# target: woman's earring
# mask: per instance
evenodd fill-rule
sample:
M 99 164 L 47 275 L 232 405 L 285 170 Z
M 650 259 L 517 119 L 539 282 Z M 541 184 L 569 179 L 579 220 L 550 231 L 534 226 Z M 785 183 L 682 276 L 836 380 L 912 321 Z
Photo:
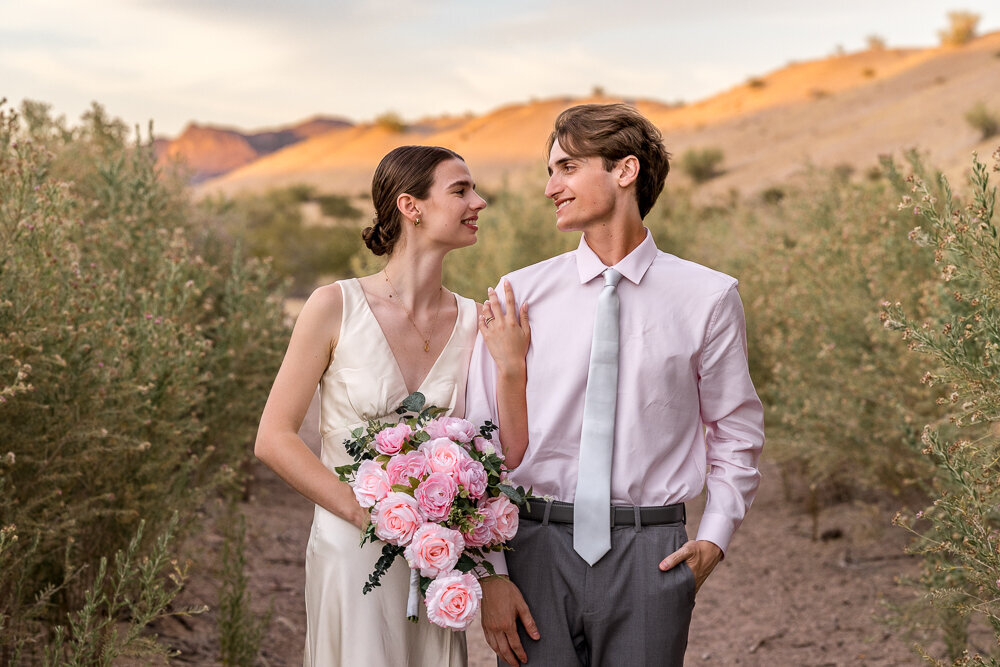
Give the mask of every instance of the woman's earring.
M 419 216 L 415 219 L 414 224 L 414 226 L 419 226 L 421 223 L 421 219 Z

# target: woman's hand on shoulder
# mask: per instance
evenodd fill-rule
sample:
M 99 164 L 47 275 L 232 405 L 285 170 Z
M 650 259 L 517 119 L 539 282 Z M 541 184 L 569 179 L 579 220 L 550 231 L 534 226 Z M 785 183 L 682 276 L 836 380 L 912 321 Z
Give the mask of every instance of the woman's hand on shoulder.
M 517 308 L 512 287 L 506 279 L 503 283 L 506 310 L 501 308 L 500 297 L 494 289 L 489 289 L 489 297 L 480 308 L 479 329 L 500 373 L 519 375 L 525 373 L 525 357 L 530 344 L 531 333 L 528 317 L 528 307 L 526 303 Z

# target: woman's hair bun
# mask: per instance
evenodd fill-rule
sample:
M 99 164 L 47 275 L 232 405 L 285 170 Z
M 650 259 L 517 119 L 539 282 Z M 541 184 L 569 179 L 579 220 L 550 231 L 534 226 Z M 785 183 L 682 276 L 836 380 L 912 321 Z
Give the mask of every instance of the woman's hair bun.
M 390 250 L 391 246 L 387 246 L 377 214 L 373 218 L 373 222 L 372 226 L 365 227 L 362 232 L 362 237 L 365 244 L 371 252 L 377 256 L 384 255 Z

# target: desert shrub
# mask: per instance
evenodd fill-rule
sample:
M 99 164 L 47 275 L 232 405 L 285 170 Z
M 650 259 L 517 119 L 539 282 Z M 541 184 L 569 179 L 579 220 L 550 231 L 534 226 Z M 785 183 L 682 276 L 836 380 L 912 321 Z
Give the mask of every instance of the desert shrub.
M 345 220 L 360 220 L 363 215 L 362 211 L 355 207 L 351 202 L 349 197 L 342 195 L 330 194 L 315 197 L 324 215 L 335 218 Z
M 964 114 L 965 119 L 972 127 L 980 132 L 983 141 L 997 134 L 1000 129 L 1000 115 L 992 111 L 982 102 L 978 102 Z
M 922 435 L 923 453 L 936 466 L 931 504 L 921 512 L 901 514 L 897 520 L 919 537 L 911 550 L 923 556 L 924 570 L 920 582 L 926 592 L 925 601 L 939 613 L 924 623 L 943 634 L 951 659 L 968 659 L 964 652 L 976 649 L 968 642 L 967 629 L 970 621 L 985 621 L 1000 645 L 1000 511 L 1000 462 L 1000 375 L 997 371 L 997 354 L 1000 349 L 1000 234 L 996 222 L 997 189 L 990 185 L 986 166 L 974 159 L 970 204 L 962 205 L 954 199 L 946 181 L 942 178 L 942 190 L 928 183 L 919 171 L 910 177 L 913 198 L 908 193 L 900 206 L 919 217 L 922 223 L 911 236 L 931 256 L 938 271 L 939 306 L 926 316 L 914 316 L 906 298 L 886 307 L 882 315 L 886 327 L 902 333 L 902 339 L 934 365 L 922 379 L 927 385 L 946 387 L 947 397 L 941 399 L 951 412 L 947 420 L 929 422 Z M 978 664 L 997 664 L 994 656 L 975 656 Z M 994 171 L 1000 170 L 1000 149 L 994 155 Z
M 213 233 L 177 183 L 157 178 L 150 144 L 130 146 L 124 125 L 95 106 L 74 129 L 49 117 L 43 105 L 25 105 L 25 117 L 0 107 L 0 304 L 0 527 L 7 531 L 0 570 L 0 651 L 5 662 L 17 645 L 43 647 L 57 624 L 68 628 L 67 645 L 84 640 L 68 621 L 88 603 L 88 581 L 104 556 L 127 550 L 142 521 L 147 535 L 137 547 L 136 558 L 143 559 L 176 511 L 182 527 L 190 528 L 204 495 L 238 481 L 238 471 L 248 459 L 258 412 L 278 363 L 286 334 L 272 276 L 261 262 L 242 260 L 231 243 Z M 120 584 L 129 600 L 141 599 L 146 583 L 133 577 Z
M 868 50 L 875 51 L 884 51 L 887 45 L 885 38 L 876 34 L 871 34 L 866 37 L 866 45 Z
M 317 198 L 310 194 L 303 200 L 295 188 L 282 188 L 259 194 L 240 195 L 234 198 L 209 200 L 202 203 L 202 213 L 215 227 L 224 231 L 226 235 L 241 242 L 247 254 L 262 260 L 266 259 L 275 274 L 291 281 L 290 289 L 293 294 L 304 294 L 324 280 L 351 276 L 350 259 L 363 246 L 360 229 L 351 225 L 339 226 L 312 226 L 305 224 L 300 206 L 303 201 L 320 201 L 321 205 L 325 198 Z
M 390 111 L 378 115 L 374 122 L 376 126 L 393 133 L 403 133 L 407 128 L 406 124 L 398 113 Z
M 947 13 L 948 21 L 948 28 L 939 31 L 939 37 L 942 46 L 958 46 L 966 44 L 976 37 L 976 31 L 980 19 L 980 15 L 967 11 L 953 11 Z
M 771 186 L 763 191 L 761 194 L 761 198 L 765 203 L 773 205 L 780 203 L 785 196 L 785 192 L 784 189 L 778 186 Z
M 720 168 L 724 160 L 724 155 L 721 149 L 713 147 L 698 149 L 691 149 L 683 153 L 680 158 L 680 169 L 696 183 L 703 183 L 723 173 Z
M 170 657 L 170 651 L 142 632 L 146 626 L 163 617 L 189 615 L 205 612 L 205 608 L 173 609 L 171 604 L 183 587 L 188 565 L 180 565 L 171 555 L 172 540 L 177 531 L 177 513 L 150 549 L 145 555 L 141 549 L 144 523 L 140 522 L 137 532 L 126 549 L 116 552 L 110 573 L 107 559 L 102 557 L 90 585 L 83 595 L 83 605 L 67 617 L 68 626 L 55 626 L 52 640 L 46 648 L 43 663 L 47 665 L 99 666 L 108 667 L 125 658 L 137 658 Z
M 219 591 L 218 628 L 220 658 L 223 666 L 252 667 L 258 658 L 262 641 L 271 619 L 271 612 L 260 617 L 252 611 L 249 590 L 249 578 L 246 572 L 246 521 L 235 502 L 231 502 L 227 511 L 221 563 L 221 582 Z
M 909 219 L 894 207 L 901 178 L 854 184 L 835 173 L 820 172 L 799 188 L 789 190 L 781 206 L 768 209 L 777 220 L 765 225 L 760 240 L 745 249 L 745 280 L 741 288 L 747 312 L 752 363 L 757 367 L 755 379 L 768 416 L 768 454 L 778 462 L 790 496 L 803 499 L 814 513 L 827 503 L 853 499 L 872 500 L 916 492 L 927 466 L 911 454 L 920 437 L 920 427 L 936 409 L 933 399 L 907 381 L 921 377 L 923 365 L 905 353 L 905 344 L 886 337 L 878 318 L 878 304 L 888 294 L 905 294 L 921 305 L 934 298 L 923 291 L 933 272 L 932 263 L 903 239 Z M 888 173 L 896 173 L 889 161 L 882 166 Z
M 767 83 L 764 79 L 757 77 L 752 77 L 747 80 L 747 86 L 752 89 L 760 89 L 766 87 Z

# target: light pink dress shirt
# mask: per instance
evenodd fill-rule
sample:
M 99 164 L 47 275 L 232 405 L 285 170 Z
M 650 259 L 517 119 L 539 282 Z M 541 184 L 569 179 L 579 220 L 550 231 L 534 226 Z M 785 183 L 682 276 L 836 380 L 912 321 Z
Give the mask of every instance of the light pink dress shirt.
M 763 444 L 763 409 L 749 377 L 744 313 L 734 278 L 658 250 L 649 231 L 644 241 L 614 267 L 624 276 L 617 287 L 620 299 L 620 361 L 611 485 L 612 505 L 660 505 L 691 501 L 707 486 L 708 497 L 697 536 L 726 550 L 754 497 L 759 483 L 758 460 Z M 518 303 L 528 302 L 532 341 L 526 357 L 529 442 L 522 464 L 510 473 L 511 483 L 532 488 L 533 495 L 574 502 L 584 401 L 596 305 L 605 266 L 582 238 L 579 248 L 507 275 Z M 497 423 L 495 366 L 480 335 L 473 353 L 467 387 L 467 418 L 477 424 L 489 419 Z

